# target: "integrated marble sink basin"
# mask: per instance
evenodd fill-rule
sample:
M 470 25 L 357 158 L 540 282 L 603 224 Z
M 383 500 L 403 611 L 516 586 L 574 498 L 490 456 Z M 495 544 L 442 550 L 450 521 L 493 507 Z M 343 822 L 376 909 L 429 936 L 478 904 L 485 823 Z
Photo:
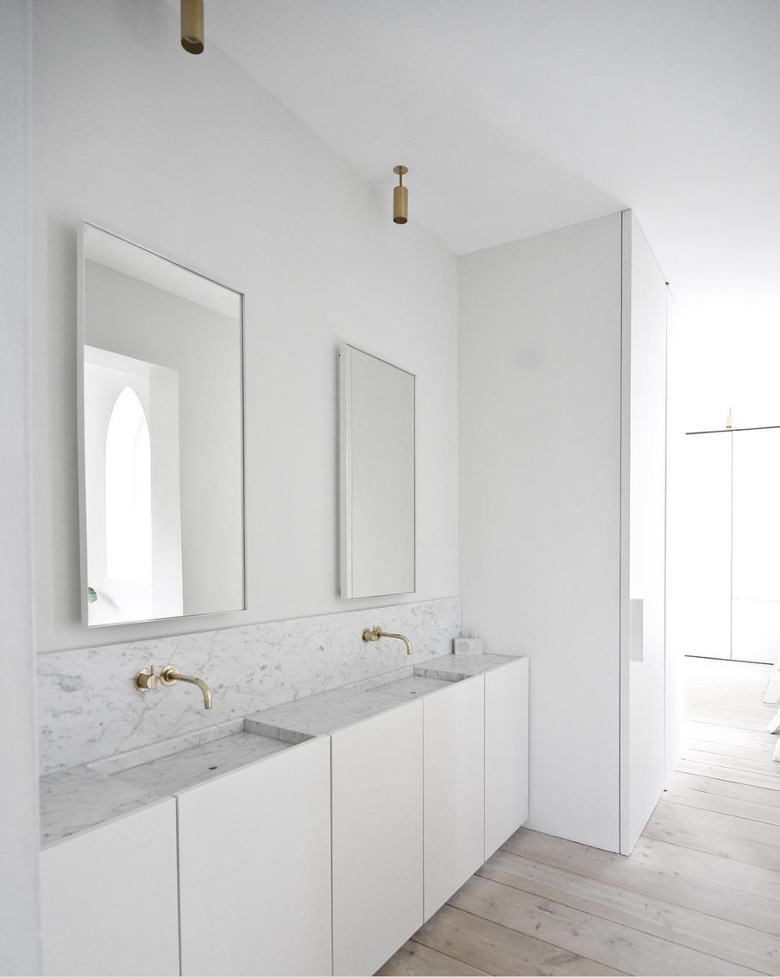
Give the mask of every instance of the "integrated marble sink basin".
M 214 740 L 145 762 L 110 775 L 116 781 L 148 790 L 152 792 L 159 791 L 161 795 L 174 794 L 256 761 L 287 749 L 292 745 L 270 736 L 266 736 L 249 731 L 242 730 Z
M 41 781 L 42 841 L 44 847 L 126 814 L 288 749 L 310 737 L 302 735 L 284 741 L 275 737 L 245 729 L 243 719 L 219 726 L 204 737 L 200 743 L 164 742 L 45 777 Z

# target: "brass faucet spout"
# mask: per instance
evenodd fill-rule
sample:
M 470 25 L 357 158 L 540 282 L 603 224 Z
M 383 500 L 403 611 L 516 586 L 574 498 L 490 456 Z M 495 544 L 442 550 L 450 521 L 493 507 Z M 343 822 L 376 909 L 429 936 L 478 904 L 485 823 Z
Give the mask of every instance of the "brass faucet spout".
M 393 633 L 387 632 L 375 625 L 373 629 L 364 629 L 362 635 L 363 642 L 369 642 L 376 641 L 384 637 L 396 639 L 402 641 L 406 647 L 407 655 L 412 655 L 412 645 L 410 640 L 405 636 L 399 633 Z
M 212 708 L 212 695 L 208 686 L 202 679 L 181 674 L 175 666 L 167 666 L 162 671 L 160 675 L 160 681 L 165 685 L 171 685 L 176 682 L 180 681 L 198 686 L 203 696 L 204 708 L 208 710 Z

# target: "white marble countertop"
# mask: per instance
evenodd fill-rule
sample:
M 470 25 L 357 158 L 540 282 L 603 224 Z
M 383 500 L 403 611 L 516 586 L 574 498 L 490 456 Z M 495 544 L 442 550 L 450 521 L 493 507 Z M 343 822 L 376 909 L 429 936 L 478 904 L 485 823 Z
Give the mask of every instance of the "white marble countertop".
M 194 744 L 191 738 L 176 738 L 41 778 L 41 842 L 43 848 L 121 817 L 214 778 L 277 753 L 313 737 L 328 734 L 449 686 L 453 682 L 487 672 L 511 662 L 513 657 L 485 653 L 481 655 L 449 655 L 358 683 L 314 695 L 203 731 Z

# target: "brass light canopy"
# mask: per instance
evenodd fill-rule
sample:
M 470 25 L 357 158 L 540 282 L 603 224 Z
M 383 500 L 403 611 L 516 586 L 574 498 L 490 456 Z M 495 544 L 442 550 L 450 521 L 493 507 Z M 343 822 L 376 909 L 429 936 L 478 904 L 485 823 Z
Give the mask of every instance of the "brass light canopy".
M 393 221 L 397 224 L 403 224 L 407 223 L 408 217 L 408 190 L 403 184 L 403 176 L 408 172 L 408 168 L 403 165 L 398 165 L 393 168 L 393 172 L 399 176 L 399 184 L 394 188 L 393 203 Z
M 204 49 L 204 0 L 181 0 L 181 43 L 186 52 L 193 54 L 201 54 Z

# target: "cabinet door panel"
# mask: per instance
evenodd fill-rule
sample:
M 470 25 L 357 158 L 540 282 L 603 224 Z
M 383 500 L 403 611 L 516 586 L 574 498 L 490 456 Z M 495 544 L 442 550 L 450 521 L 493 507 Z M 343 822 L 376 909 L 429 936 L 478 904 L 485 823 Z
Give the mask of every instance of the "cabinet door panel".
M 424 815 L 425 821 L 424 910 L 426 920 L 483 864 L 485 815 L 484 780 L 485 749 L 484 728 L 484 676 L 457 682 L 424 700 Z
M 371 975 L 423 924 L 423 702 L 417 701 L 335 733 L 332 738 L 333 898 L 334 973 L 340 975 Z
M 44 850 L 41 855 L 42 936 L 45 975 L 113 976 L 126 975 L 179 975 L 175 801 L 168 800 Z
M 529 659 L 521 658 L 499 669 L 485 674 L 485 859 L 489 858 L 503 842 L 528 819 L 528 705 Z
M 774 663 L 780 644 L 780 601 L 733 600 L 732 658 L 736 660 L 755 662 Z
M 676 574 L 676 579 L 684 583 L 684 593 L 679 595 L 676 619 L 677 627 L 674 638 L 679 651 L 685 655 L 729 659 L 731 655 L 731 474 L 732 433 L 690 435 L 686 438 L 683 458 L 684 473 L 677 483 L 679 495 L 677 504 L 682 542 L 679 553 L 685 563 L 684 572 Z
M 780 600 L 780 506 L 778 502 L 778 489 L 780 485 L 780 428 L 734 432 L 733 440 L 733 599 L 770 602 Z
M 331 973 L 329 739 L 322 738 L 302 744 L 178 796 L 182 975 L 322 975 Z

